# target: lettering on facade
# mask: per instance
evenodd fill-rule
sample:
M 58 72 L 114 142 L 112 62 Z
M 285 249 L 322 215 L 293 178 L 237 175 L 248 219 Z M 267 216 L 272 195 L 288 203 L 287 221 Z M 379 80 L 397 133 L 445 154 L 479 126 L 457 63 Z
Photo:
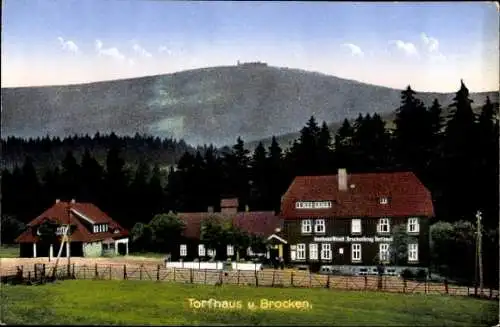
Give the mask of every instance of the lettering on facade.
M 393 237 L 376 237 L 378 236 L 372 237 L 364 237 L 366 236 L 361 237 L 339 236 L 332 236 L 328 237 L 314 237 L 313 241 L 316 242 L 348 242 L 346 243 L 353 242 L 367 243 L 382 242 L 393 242 Z

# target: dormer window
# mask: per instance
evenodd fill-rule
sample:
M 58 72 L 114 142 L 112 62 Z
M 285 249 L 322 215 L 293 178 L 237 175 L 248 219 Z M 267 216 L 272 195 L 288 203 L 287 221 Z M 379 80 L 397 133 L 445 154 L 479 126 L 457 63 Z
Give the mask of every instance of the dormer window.
M 379 199 L 379 203 L 384 205 L 389 203 L 389 199 L 386 197 L 382 197 Z
M 95 234 L 96 233 L 107 232 L 108 230 L 108 225 L 106 224 L 97 224 L 93 226 L 93 230 Z

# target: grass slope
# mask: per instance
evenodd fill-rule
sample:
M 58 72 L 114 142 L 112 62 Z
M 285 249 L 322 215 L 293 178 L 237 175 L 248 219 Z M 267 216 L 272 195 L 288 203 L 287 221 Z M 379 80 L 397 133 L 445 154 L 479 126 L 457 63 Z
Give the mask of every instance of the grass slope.
M 3 286 L 3 322 L 10 324 L 74 324 L 173 325 L 312 325 L 344 326 L 348 325 L 381 326 L 421 325 L 430 326 L 491 326 L 498 321 L 498 302 L 457 297 L 439 296 L 408 295 L 381 293 L 346 292 L 321 289 L 281 289 L 228 286 L 216 287 L 135 281 L 89 281 L 75 280 L 40 286 Z M 253 301 L 258 304 L 261 299 L 278 300 L 308 301 L 312 307 L 308 309 L 280 309 L 269 310 L 261 309 L 251 310 L 247 308 L 247 302 Z M 194 309 L 189 306 L 189 298 L 200 300 L 213 298 L 222 301 L 241 301 L 243 308 L 238 310 L 208 309 Z
M 20 252 L 19 245 L 1 245 L 0 248 L 0 258 L 15 258 L 19 257 Z

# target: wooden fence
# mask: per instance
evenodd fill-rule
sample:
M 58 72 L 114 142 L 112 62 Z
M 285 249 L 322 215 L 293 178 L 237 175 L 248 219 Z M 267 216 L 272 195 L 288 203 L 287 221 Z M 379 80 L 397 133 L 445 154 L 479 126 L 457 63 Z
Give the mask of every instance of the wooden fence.
M 203 270 L 183 268 L 167 268 L 162 265 L 141 264 L 133 265 L 108 264 L 104 265 L 95 264 L 91 265 L 60 265 L 54 273 L 52 265 L 40 264 L 32 266 L 19 266 L 14 270 L 2 273 L 4 281 L 10 279 L 19 282 L 36 282 L 45 279 L 69 279 L 120 280 L 142 280 L 213 285 L 246 285 L 258 287 L 291 287 L 314 288 L 325 288 L 341 290 L 351 290 L 374 291 L 405 293 L 444 294 L 463 296 L 476 295 L 480 292 L 477 288 L 427 281 L 405 280 L 396 276 L 347 276 L 327 275 L 311 273 L 307 271 L 281 270 L 243 271 L 238 270 L 220 271 L 207 269 Z M 497 289 L 483 289 L 483 296 L 492 299 L 498 299 L 499 293 Z

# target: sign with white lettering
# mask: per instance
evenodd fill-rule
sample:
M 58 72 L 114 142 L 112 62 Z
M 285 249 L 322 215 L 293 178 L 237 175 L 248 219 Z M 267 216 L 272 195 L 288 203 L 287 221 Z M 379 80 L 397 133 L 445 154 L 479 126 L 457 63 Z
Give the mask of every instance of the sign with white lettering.
M 361 242 L 365 243 L 365 242 L 369 243 L 380 242 L 393 242 L 393 237 L 376 237 L 378 236 L 372 237 L 364 237 L 366 236 L 360 237 L 338 236 L 332 236 L 330 237 L 314 237 L 313 241 L 316 242 L 348 242 L 346 243 L 353 242 Z

